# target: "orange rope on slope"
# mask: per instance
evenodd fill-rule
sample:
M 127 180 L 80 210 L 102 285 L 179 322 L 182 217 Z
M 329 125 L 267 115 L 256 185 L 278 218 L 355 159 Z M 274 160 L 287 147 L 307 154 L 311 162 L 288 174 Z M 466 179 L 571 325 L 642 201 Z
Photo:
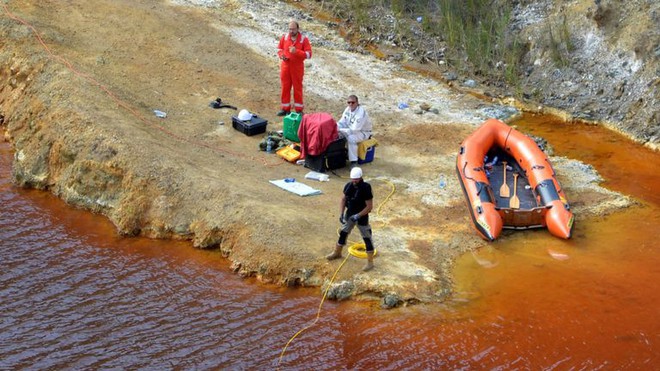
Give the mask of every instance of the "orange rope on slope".
M 168 136 L 176 140 L 197 146 L 206 148 L 216 152 L 228 154 L 240 158 L 247 158 L 251 160 L 259 160 L 253 156 L 245 156 L 239 153 L 198 141 L 186 138 L 179 135 L 147 120 L 136 110 L 127 103 L 123 101 L 119 98 L 108 88 L 89 75 L 81 72 L 74 67 L 68 60 L 52 52 L 38 32 L 35 27 L 28 22 L 10 12 L 6 4 L 2 3 L 5 14 L 10 18 L 24 25 L 30 29 L 44 49 L 50 57 L 57 60 L 68 68 L 72 72 L 76 75 L 86 80 L 96 86 L 104 92 L 118 105 L 126 110 L 144 124 L 155 129 L 159 130 Z M 268 164 L 265 159 L 260 159 L 264 166 L 278 166 L 284 163 L 283 161 L 276 163 Z

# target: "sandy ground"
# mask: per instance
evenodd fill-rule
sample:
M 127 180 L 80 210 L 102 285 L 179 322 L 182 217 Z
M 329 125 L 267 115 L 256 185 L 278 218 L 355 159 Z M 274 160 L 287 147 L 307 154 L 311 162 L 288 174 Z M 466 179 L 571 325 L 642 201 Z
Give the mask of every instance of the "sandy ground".
M 216 98 L 269 119 L 268 131 L 282 129 L 281 119 L 274 115 L 278 108 L 279 84 L 276 45 L 290 18 L 297 18 L 312 41 L 314 55 L 305 68 L 305 112 L 330 112 L 338 119 L 349 93 L 357 94 L 375 122 L 376 160 L 363 166 L 366 179 L 374 186 L 376 210 L 372 218 L 377 255 L 375 270 L 361 273 L 362 261 L 350 258 L 336 278 L 356 298 L 382 297 L 391 294 L 405 302 L 443 301 L 452 288 L 451 268 L 457 256 L 485 244 L 472 229 L 454 169 L 455 154 L 462 139 L 493 113 L 507 111 L 493 102 L 486 102 L 367 54 L 353 53 L 334 30 L 285 3 L 264 1 L 179 1 L 115 0 L 29 1 L 17 0 L 0 2 L 5 7 L 0 18 L 0 114 L 16 153 L 14 175 L 19 185 L 47 189 L 70 203 L 107 215 L 122 233 L 154 237 L 191 239 L 197 247 L 217 247 L 228 257 L 239 274 L 282 285 L 324 286 L 340 263 L 322 258 L 333 248 L 337 233 L 338 204 L 348 168 L 331 175 L 329 183 L 303 179 L 308 170 L 257 150 L 262 135 L 248 137 L 231 128 L 232 109 L 214 110 L 207 105 Z M 573 160 L 556 158 L 555 167 L 570 199 L 576 202 L 578 219 L 605 209 L 624 206 L 628 200 L 598 186 L 599 179 L 591 168 Z M 290 177 L 323 191 L 321 195 L 303 198 L 271 185 L 268 181 Z M 414 107 L 426 102 L 440 112 L 420 115 L 396 107 L 402 100 Z M 164 120 L 153 116 L 154 108 L 168 113 Z M 445 189 L 437 185 L 442 174 L 449 180 Z M 32 24 L 44 44 L 28 26 L 21 21 Z

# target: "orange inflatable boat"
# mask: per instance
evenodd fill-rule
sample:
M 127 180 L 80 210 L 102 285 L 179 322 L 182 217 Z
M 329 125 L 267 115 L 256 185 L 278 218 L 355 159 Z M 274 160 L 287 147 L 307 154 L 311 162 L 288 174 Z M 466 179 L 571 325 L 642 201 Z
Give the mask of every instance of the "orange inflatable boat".
M 473 224 L 480 235 L 486 240 L 493 241 L 499 236 L 503 228 L 519 229 L 540 228 L 546 227 L 555 236 L 567 239 L 571 237 L 574 217 L 562 188 L 555 177 L 555 173 L 547 157 L 532 139 L 496 119 L 490 119 L 485 122 L 461 144 L 456 164 L 457 174 L 467 202 Z

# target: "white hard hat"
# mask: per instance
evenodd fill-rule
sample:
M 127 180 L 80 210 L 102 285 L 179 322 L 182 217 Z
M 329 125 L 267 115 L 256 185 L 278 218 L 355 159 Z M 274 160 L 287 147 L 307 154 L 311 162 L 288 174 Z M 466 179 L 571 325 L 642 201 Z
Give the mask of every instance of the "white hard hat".
M 252 116 L 252 115 L 248 110 L 244 109 L 243 109 L 239 112 L 238 117 L 238 119 L 243 121 L 247 121 L 251 120 Z
M 357 179 L 362 178 L 362 172 L 361 168 L 357 167 L 355 167 L 351 169 L 350 174 L 350 178 L 353 179 Z

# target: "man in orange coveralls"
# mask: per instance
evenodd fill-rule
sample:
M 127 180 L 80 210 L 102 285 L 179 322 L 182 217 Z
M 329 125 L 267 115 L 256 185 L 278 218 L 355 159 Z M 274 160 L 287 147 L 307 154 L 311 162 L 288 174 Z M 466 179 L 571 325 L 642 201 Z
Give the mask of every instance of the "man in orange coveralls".
M 293 86 L 294 94 L 294 102 L 293 107 L 296 112 L 302 113 L 304 108 L 303 101 L 303 88 L 304 60 L 312 57 L 312 49 L 308 38 L 299 32 L 299 24 L 295 21 L 291 21 L 288 26 L 289 32 L 280 39 L 278 47 L 278 56 L 281 60 L 280 78 L 281 80 L 281 110 L 276 114 L 279 116 L 285 116 L 291 112 L 291 89 Z

